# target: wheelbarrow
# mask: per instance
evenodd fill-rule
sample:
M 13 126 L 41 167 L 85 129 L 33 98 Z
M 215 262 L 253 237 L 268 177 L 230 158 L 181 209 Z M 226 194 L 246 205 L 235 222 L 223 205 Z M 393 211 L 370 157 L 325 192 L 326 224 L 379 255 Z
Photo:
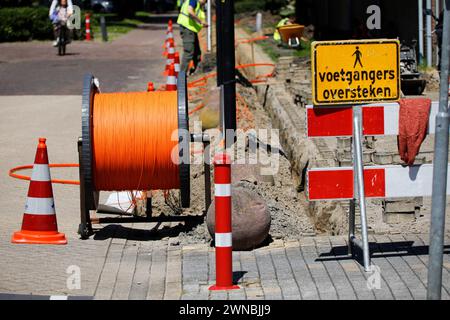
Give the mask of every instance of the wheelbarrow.
M 296 24 L 289 24 L 291 25 L 287 25 L 279 27 L 277 29 L 280 34 L 282 42 L 283 43 L 287 44 L 290 48 L 295 48 L 300 46 L 300 39 L 302 38 L 304 29 L 305 27 L 304 25 Z

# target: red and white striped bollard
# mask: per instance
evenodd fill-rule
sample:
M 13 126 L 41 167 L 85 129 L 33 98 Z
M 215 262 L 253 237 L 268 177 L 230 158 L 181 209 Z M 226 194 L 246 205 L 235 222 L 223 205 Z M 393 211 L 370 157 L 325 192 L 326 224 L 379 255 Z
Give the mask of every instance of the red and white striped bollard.
M 86 36 L 85 40 L 88 41 L 92 40 L 91 39 L 91 35 L 90 20 L 90 14 L 88 13 L 86 13 L 85 21 L 86 27 Z
M 240 287 L 233 284 L 232 257 L 232 209 L 231 186 L 231 157 L 225 153 L 217 153 L 214 158 L 214 174 L 215 196 L 215 243 L 216 265 L 216 284 L 210 287 L 209 290 L 228 290 L 239 289 Z

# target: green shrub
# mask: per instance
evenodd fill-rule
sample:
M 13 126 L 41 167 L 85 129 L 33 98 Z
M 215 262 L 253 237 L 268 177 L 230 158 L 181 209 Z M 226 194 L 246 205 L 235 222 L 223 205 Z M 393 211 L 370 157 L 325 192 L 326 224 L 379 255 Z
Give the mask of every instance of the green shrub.
M 255 11 L 268 10 L 274 13 L 278 11 L 282 7 L 287 4 L 287 0 L 235 0 L 235 12 L 238 13 L 251 12 Z
M 235 1 L 235 12 L 238 13 L 250 12 L 260 10 L 264 10 L 266 5 L 266 1 L 256 0 L 239 0 Z
M 22 7 L 20 8 L 4 8 L 0 9 L 0 42 L 9 41 L 25 41 L 35 39 L 41 40 L 50 39 L 53 37 L 51 20 L 49 20 L 48 13 L 48 9 L 44 7 L 30 8 L 32 7 Z
M 53 40 L 53 27 L 48 15 L 48 7 L 15 7 L 13 8 L 0 8 L 0 42 L 26 41 L 33 40 Z M 80 39 L 84 39 L 85 35 L 85 12 L 81 12 L 81 30 L 74 30 L 73 37 L 75 40 Z M 99 26 L 99 17 L 94 17 L 91 12 L 91 29 L 95 28 Z

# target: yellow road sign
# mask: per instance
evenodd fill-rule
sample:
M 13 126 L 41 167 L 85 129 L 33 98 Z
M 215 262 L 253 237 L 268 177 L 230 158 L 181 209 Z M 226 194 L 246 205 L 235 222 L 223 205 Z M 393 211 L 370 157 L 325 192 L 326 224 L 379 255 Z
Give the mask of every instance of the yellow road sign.
M 324 105 L 366 103 L 381 101 L 396 101 L 400 99 L 399 40 L 378 39 L 376 40 L 319 41 L 312 44 L 312 82 L 313 101 L 315 105 Z

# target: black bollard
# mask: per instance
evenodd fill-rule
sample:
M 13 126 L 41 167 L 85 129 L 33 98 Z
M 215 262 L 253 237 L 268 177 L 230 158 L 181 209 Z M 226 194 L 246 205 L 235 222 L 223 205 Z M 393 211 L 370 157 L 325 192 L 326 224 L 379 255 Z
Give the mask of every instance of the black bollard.
M 108 41 L 108 37 L 106 24 L 106 20 L 104 16 L 101 16 L 100 19 L 101 30 L 102 36 L 103 41 L 106 42 Z

